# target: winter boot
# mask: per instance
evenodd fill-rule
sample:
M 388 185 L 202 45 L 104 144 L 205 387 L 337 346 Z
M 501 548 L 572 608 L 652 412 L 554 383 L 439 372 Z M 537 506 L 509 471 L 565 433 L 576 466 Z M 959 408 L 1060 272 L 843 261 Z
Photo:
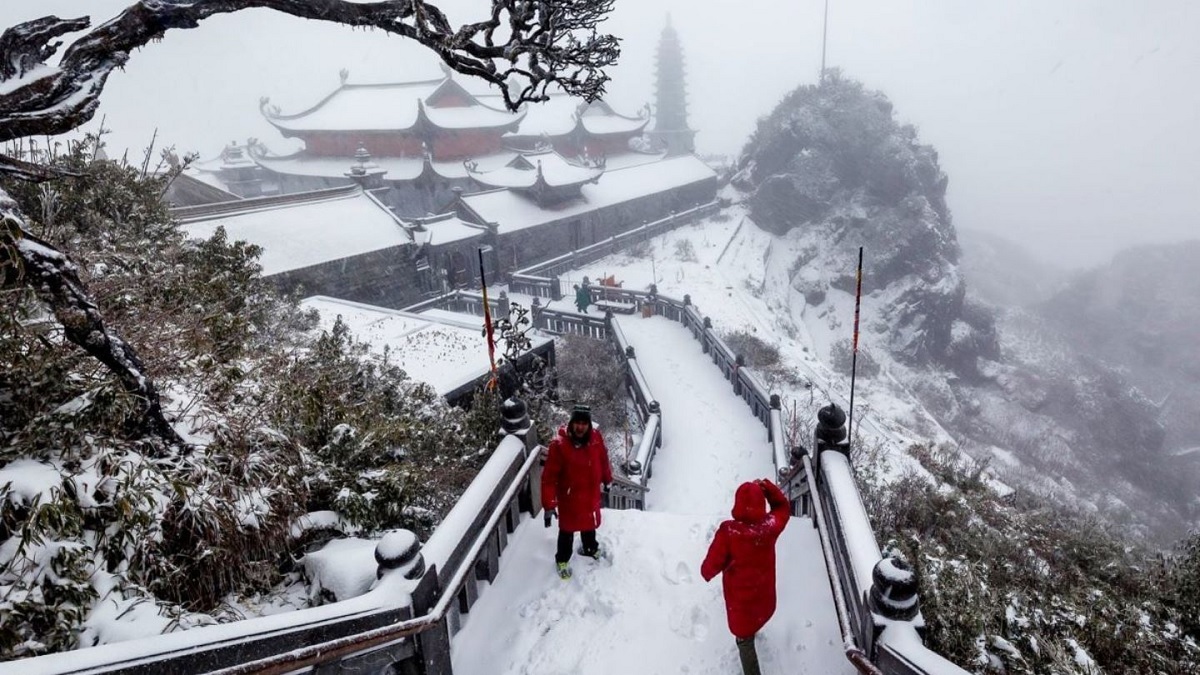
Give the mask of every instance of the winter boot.
M 746 639 L 737 638 L 736 642 L 743 671 L 743 675 L 761 675 L 757 653 L 755 647 L 754 636 Z
M 567 562 L 556 563 L 556 567 L 558 575 L 563 581 L 570 579 L 572 575 L 572 571 Z
M 598 544 L 594 551 L 588 551 L 581 546 L 576 552 L 580 555 L 591 558 L 598 561 L 606 558 L 605 553 L 601 547 Z

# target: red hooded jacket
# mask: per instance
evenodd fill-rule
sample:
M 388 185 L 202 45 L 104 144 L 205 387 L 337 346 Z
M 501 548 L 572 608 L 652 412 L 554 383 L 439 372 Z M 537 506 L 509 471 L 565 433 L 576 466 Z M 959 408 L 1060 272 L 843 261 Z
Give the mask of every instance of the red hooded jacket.
M 571 532 L 577 532 L 594 530 L 600 525 L 602 499 L 601 484 L 611 484 L 613 477 L 607 449 L 600 433 L 591 428 L 587 441 L 582 446 L 575 446 L 565 426 L 560 428 L 550 444 L 541 479 L 541 495 L 543 509 L 557 509 L 560 530 Z
M 768 480 L 744 483 L 737 489 L 732 514 L 734 519 L 723 522 L 718 529 L 701 567 L 701 574 L 707 582 L 722 572 L 729 629 L 735 637 L 746 639 L 756 634 L 772 616 L 776 608 L 776 569 L 775 543 L 790 519 L 790 504 L 780 488 Z M 764 495 L 771 508 L 769 514 L 764 504 Z

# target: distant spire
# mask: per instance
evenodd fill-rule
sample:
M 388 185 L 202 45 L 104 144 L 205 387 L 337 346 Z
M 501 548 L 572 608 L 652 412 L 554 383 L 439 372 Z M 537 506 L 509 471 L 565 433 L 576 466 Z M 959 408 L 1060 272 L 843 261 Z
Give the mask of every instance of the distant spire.
M 694 152 L 694 131 L 688 127 L 685 81 L 684 56 L 679 39 L 668 14 L 658 47 L 656 62 L 656 81 L 655 125 L 649 136 L 666 147 L 668 154 L 683 154 Z

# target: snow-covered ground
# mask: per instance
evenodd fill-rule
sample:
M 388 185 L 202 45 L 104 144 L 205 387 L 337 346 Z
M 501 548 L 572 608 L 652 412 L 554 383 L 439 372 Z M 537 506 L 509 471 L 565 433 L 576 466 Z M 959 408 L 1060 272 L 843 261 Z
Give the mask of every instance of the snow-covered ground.
M 835 341 L 851 338 L 854 312 L 853 295 L 831 289 L 821 306 L 807 305 L 802 294 L 790 287 L 788 279 L 800 243 L 762 231 L 747 217 L 741 206 L 735 205 L 713 216 L 655 237 L 641 252 L 623 251 L 561 276 L 567 290 L 587 277 L 592 281 L 612 275 L 626 289 L 645 290 L 654 282 L 661 294 L 681 299 L 687 294 L 721 336 L 742 330 L 779 349 L 781 368 L 792 372 L 792 380 L 767 381 L 768 389 L 781 395 L 785 411 L 796 410 L 800 429 L 810 429 L 818 407 L 832 401 L 847 409 L 849 405 L 849 377 L 830 368 L 830 351 Z M 954 442 L 951 436 L 886 369 L 877 377 L 859 379 L 855 394 L 854 425 L 864 444 L 882 449 L 883 471 L 895 476 L 907 468 L 921 469 L 903 449 L 915 442 Z M 869 327 L 871 298 L 865 298 L 860 348 L 872 351 L 875 336 Z M 573 295 L 548 305 L 555 309 L 574 311 Z M 533 298 L 509 292 L 511 299 L 527 306 Z M 881 356 L 885 351 L 881 346 L 874 351 Z
M 661 407 L 663 418 L 663 445 L 655 456 L 647 501 L 648 510 L 685 514 L 726 514 L 731 507 L 734 491 L 744 481 L 773 477 L 774 469 L 765 427 L 733 392 L 730 384 L 702 351 L 700 344 L 682 324 L 663 317 L 639 318 L 622 317 L 617 320 L 635 351 L 640 367 Z
M 612 675 L 619 672 L 643 675 L 725 675 L 741 672 L 733 639 L 728 631 L 719 578 L 707 584 L 699 577 L 699 566 L 720 517 L 632 511 L 607 511 L 600 532 L 600 543 L 613 551 L 611 563 L 574 559 L 574 577 L 564 583 L 553 570 L 554 528 L 546 529 L 539 519 L 526 520 L 516 531 L 503 558 L 495 585 L 483 592 L 453 642 L 453 668 L 457 675 Z M 808 519 L 794 517 L 778 542 L 778 610 L 759 635 L 757 645 L 764 675 L 793 675 L 798 673 L 849 674 L 856 672 L 843 655 L 817 536 Z
M 464 675 L 610 675 L 614 673 L 716 675 L 740 670 L 732 636 L 728 632 L 719 578 L 708 584 L 700 578 L 699 567 L 716 528 L 728 516 L 735 488 L 743 481 L 772 476 L 773 468 L 765 430 L 683 326 L 666 318 L 618 318 L 636 352 L 643 372 L 664 413 L 663 444 L 654 462 L 646 511 L 606 511 L 598 536 L 612 560 L 597 562 L 575 556 L 573 577 L 564 583 L 552 567 L 556 527 L 545 528 L 539 520 L 526 520 L 513 535 L 494 585 L 483 593 L 453 641 L 454 672 Z M 764 673 L 854 673 L 843 653 L 818 538 L 809 518 L 793 518 L 777 545 L 778 611 L 760 634 L 758 648 Z

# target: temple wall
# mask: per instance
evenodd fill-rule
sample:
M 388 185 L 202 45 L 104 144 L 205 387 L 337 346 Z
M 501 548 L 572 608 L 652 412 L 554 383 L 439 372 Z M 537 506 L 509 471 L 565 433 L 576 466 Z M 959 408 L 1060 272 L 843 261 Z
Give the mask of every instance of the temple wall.
M 425 297 L 425 289 L 434 290 L 427 279 L 423 279 L 413 258 L 413 246 L 406 245 L 376 251 L 273 275 L 269 278 L 281 291 L 290 292 L 299 289 L 304 296 L 323 295 L 390 308 L 400 308 L 414 303 Z

